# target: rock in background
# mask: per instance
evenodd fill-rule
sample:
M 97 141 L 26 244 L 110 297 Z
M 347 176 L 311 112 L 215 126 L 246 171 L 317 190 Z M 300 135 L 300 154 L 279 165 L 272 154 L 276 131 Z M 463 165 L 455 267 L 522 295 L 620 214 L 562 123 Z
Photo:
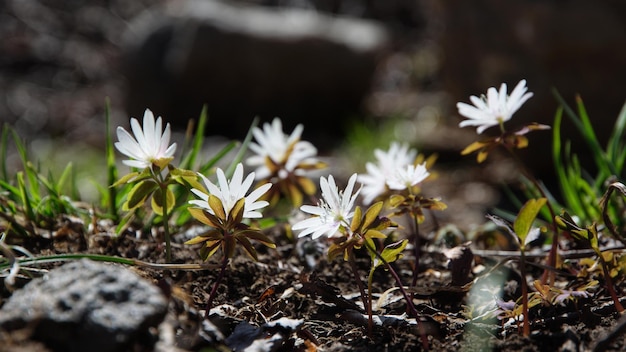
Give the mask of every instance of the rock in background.
M 309 10 L 290 8 L 274 8 L 206 0 L 186 0 L 172 3 L 164 7 L 156 7 L 144 13 L 133 22 L 126 38 L 125 57 L 125 70 L 128 81 L 128 109 L 131 115 L 140 117 L 146 106 L 184 128 L 189 118 L 197 118 L 204 103 L 208 105 L 210 134 L 224 135 L 233 138 L 243 138 L 255 115 L 267 122 L 277 115 L 283 119 L 288 129 L 301 122 L 306 124 L 305 133 L 321 145 L 331 142 L 337 143 L 343 133 L 348 116 L 363 115 L 362 103 L 371 88 L 373 78 L 379 63 L 390 48 L 390 39 L 386 30 L 380 23 L 355 18 L 333 17 Z

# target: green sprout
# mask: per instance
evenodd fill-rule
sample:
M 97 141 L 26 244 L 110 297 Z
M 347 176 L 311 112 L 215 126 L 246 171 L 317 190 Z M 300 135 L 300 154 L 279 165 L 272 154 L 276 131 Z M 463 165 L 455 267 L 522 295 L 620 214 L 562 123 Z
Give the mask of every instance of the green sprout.
M 488 216 L 497 226 L 504 228 L 510 233 L 515 240 L 520 250 L 520 267 L 522 291 L 522 301 L 523 329 L 523 336 L 530 336 L 530 325 L 528 312 L 529 310 L 528 284 L 526 280 L 526 263 L 525 252 L 528 245 L 539 237 L 540 233 L 540 228 L 533 228 L 532 225 L 540 211 L 547 201 L 544 197 L 537 199 L 532 199 L 527 201 L 518 214 L 512 226 L 504 220 L 492 215 Z
M 584 228 L 578 226 L 573 218 L 564 210 L 561 215 L 557 216 L 555 220 L 559 227 L 569 233 L 574 237 L 585 242 L 596 254 L 602 266 L 606 287 L 612 298 L 617 312 L 622 313 L 624 309 L 620 302 L 614 287 L 608 265 L 600 248 L 598 238 L 598 230 L 595 222 Z

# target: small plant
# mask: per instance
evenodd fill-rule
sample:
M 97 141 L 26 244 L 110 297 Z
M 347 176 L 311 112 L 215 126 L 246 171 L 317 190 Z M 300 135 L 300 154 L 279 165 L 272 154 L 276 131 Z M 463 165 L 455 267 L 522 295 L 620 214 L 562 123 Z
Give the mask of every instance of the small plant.
M 366 294 L 363 284 L 356 267 L 353 251 L 362 247 L 368 238 L 386 238 L 386 234 L 379 232 L 390 225 L 390 222 L 380 221 L 378 216 L 382 208 L 381 202 L 372 205 L 365 213 L 363 217 L 359 207 L 354 209 L 356 199 L 362 189 L 359 189 L 353 193 L 355 184 L 357 180 L 357 174 L 352 174 L 344 191 L 340 192 L 332 175 L 327 178 L 321 176 L 320 181 L 320 186 L 322 198 L 317 206 L 303 205 L 300 210 L 314 216 L 292 225 L 292 229 L 300 232 L 298 237 L 311 235 L 313 239 L 317 239 L 324 235 L 334 241 L 328 251 L 328 257 L 330 261 L 340 254 L 344 254 L 344 260 L 348 261 L 360 291 L 364 307 L 367 311 L 369 316 L 368 330 L 371 336 L 372 326 L 372 318 L 371 301 Z
M 515 152 L 516 149 L 522 149 L 527 147 L 529 142 L 526 134 L 532 131 L 549 129 L 549 126 L 533 123 L 526 125 L 515 131 L 511 132 L 505 129 L 504 123 L 510 120 L 515 112 L 529 99 L 533 96 L 532 92 L 527 92 L 526 81 L 522 79 L 508 96 L 507 87 L 503 82 L 499 91 L 492 87 L 488 89 L 486 96 L 478 97 L 471 95 L 470 99 L 474 106 L 461 102 L 457 103 L 458 113 L 468 119 L 460 122 L 459 127 L 472 126 L 477 126 L 477 133 L 480 134 L 490 127 L 500 126 L 500 135 L 472 143 L 461 152 L 463 156 L 477 151 L 477 162 L 482 163 L 487 157 L 489 152 L 495 148 L 501 146 L 510 154 L 517 163 L 523 175 L 538 191 L 541 198 L 545 198 L 550 220 L 554 219 L 555 213 L 549 200 L 550 198 L 540 182 L 528 171 Z M 558 233 L 556 229 L 556 225 L 552 224 L 552 247 L 548 257 L 548 265 L 554 267 L 556 263 L 558 240 Z M 547 279 L 549 271 L 545 270 L 543 281 Z
M 364 202 L 368 204 L 375 199 L 385 199 L 393 210 L 392 216 L 408 215 L 411 219 L 413 238 L 413 248 L 415 259 L 411 286 L 415 286 L 418 278 L 420 253 L 421 249 L 421 238 L 419 226 L 425 219 L 423 209 L 438 210 L 445 210 L 447 206 L 437 198 L 426 198 L 421 193 L 420 184 L 433 176 L 428 170 L 434 162 L 435 158 L 431 157 L 426 159 L 416 151 L 398 143 L 392 142 L 388 152 L 377 149 L 373 152 L 377 160 L 376 164 L 370 162 L 366 163 L 367 174 L 360 175 L 359 180 L 364 184 L 363 191 L 366 196 Z
M 581 97 L 576 97 L 576 111 L 567 105 L 563 98 L 556 94 L 557 100 L 562 104 L 555 116 L 552 151 L 559 186 L 564 203 L 562 207 L 577 215 L 581 221 L 589 223 L 599 218 L 601 210 L 598 206 L 598 200 L 602 197 L 604 190 L 624 175 L 624 163 L 626 159 L 626 147 L 624 140 L 626 125 L 626 104 L 622 109 L 616 120 L 606 147 L 602 148 L 594 130 Z M 596 173 L 594 175 L 590 169 L 583 168 L 577 155 L 572 153 L 570 140 L 563 140 L 560 129 L 563 119 L 563 112 L 578 130 L 592 155 Z M 626 233 L 626 221 L 623 215 L 626 211 L 626 207 L 623 202 L 606 202 L 602 211 L 603 218 L 614 223 L 610 230 L 620 233 Z
M 596 254 L 601 264 L 603 271 L 606 289 L 610 294 L 614 302 L 617 312 L 622 313 L 624 309 L 619 300 L 613 284 L 609 267 L 601 250 L 598 239 L 598 230 L 595 222 L 584 228 L 578 226 L 572 217 L 565 211 L 562 214 L 556 217 L 556 222 L 560 228 L 566 231 L 576 238 L 585 242 Z
M 303 129 L 301 124 L 297 125 L 290 135 L 283 134 L 281 119 L 275 118 L 271 124 L 265 123 L 262 128 L 254 127 L 252 131 L 256 142 L 251 142 L 248 148 L 256 154 L 246 160 L 247 165 L 258 167 L 255 171 L 257 181 L 264 180 L 274 185 L 264 197 L 272 204 L 277 204 L 281 197 L 288 198 L 293 206 L 298 207 L 302 204 L 304 196 L 312 197 L 316 191 L 315 184 L 305 175 L 311 171 L 326 167 L 325 163 L 317 159 L 317 149 L 309 142 L 300 139 Z
M 163 218 L 163 223 L 166 247 L 166 258 L 169 263 L 172 259 L 169 223 L 170 216 L 176 203 L 176 197 L 169 186 L 176 183 L 194 186 L 198 185 L 197 176 L 194 172 L 176 168 L 171 165 L 176 149 L 176 143 L 169 145 L 171 132 L 169 122 L 163 130 L 161 116 L 155 120 L 153 113 L 147 108 L 143 119 L 143 128 L 135 118 L 131 118 L 132 135 L 122 127 L 117 128 L 118 141 L 115 145 L 119 152 L 131 158 L 123 161 L 124 164 L 142 171 L 134 171 L 122 177 L 111 186 L 115 187 L 127 183 L 135 185 L 129 191 L 122 209 L 126 211 L 131 211 L 142 205 L 150 198 L 152 211 Z
M 50 171 L 44 173 L 37 164 L 32 162 L 25 142 L 19 137 L 15 131 L 5 124 L 2 129 L 0 140 L 0 168 L 2 172 L 0 179 L 0 219 L 7 224 L 8 234 L 18 234 L 25 237 L 35 234 L 41 229 L 51 229 L 55 226 L 59 216 L 66 215 L 78 216 L 85 215 L 87 211 L 78 206 L 74 200 L 79 197 L 74 176 L 74 166 L 69 162 L 57 179 Z M 6 166 L 9 136 L 11 136 L 17 150 L 23 169 L 10 176 Z
M 494 223 L 500 227 L 505 228 L 515 240 L 520 250 L 520 266 L 522 293 L 521 297 L 522 303 L 522 315 L 524 320 L 523 325 L 523 336 L 530 336 L 529 305 L 529 295 L 527 279 L 525 251 L 528 245 L 539 237 L 540 233 L 540 228 L 533 228 L 532 226 L 535 219 L 546 202 L 546 198 L 540 198 L 527 201 L 518 214 L 512 226 L 502 219 L 494 216 L 488 216 Z
M 243 175 L 243 165 L 238 163 L 232 178 L 229 182 L 221 168 L 217 169 L 218 186 L 203 175 L 199 174 L 206 187 L 193 188 L 191 191 L 200 198 L 189 202 L 192 206 L 189 211 L 193 217 L 202 223 L 210 227 L 208 231 L 184 243 L 192 244 L 203 243 L 199 254 L 205 261 L 220 248 L 222 252 L 222 261 L 219 275 L 213 286 L 207 302 L 206 315 L 208 317 L 219 285 L 223 277 L 230 259 L 234 256 L 237 244 L 241 245 L 245 252 L 254 260 L 258 260 L 257 252 L 249 240 L 255 240 L 271 248 L 275 248 L 274 242 L 256 228 L 244 223 L 244 219 L 254 219 L 263 217 L 259 210 L 269 205 L 268 201 L 258 200 L 273 186 L 267 182 L 246 196 L 246 194 L 252 185 L 255 176 L 253 172 L 244 179 Z

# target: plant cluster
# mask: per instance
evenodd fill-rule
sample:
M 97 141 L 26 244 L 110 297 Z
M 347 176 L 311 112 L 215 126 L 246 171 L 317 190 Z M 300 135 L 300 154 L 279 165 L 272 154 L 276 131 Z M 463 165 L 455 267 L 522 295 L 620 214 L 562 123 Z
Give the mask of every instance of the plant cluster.
M 391 275 L 406 304 L 406 312 L 419 326 L 420 312 L 415 304 L 420 262 L 425 244 L 431 237 L 421 231 L 421 225 L 432 211 L 445 211 L 447 206 L 440 198 L 427 196 L 421 191 L 434 176 L 435 157 L 422 155 L 408 145 L 393 141 L 387 150 L 375 149 L 375 162 L 366 162 L 365 173 L 351 175 L 342 189 L 333 174 L 322 175 L 317 183 L 312 179 L 313 172 L 320 173 L 327 166 L 317 155 L 317 148 L 301 138 L 304 126 L 298 125 L 289 135 L 284 132 L 281 120 L 277 118 L 259 128 L 254 122 L 248 136 L 241 144 L 231 143 L 203 164 L 198 165 L 207 113 L 202 112 L 196 133 L 186 139 L 179 163 L 175 166 L 177 143 L 170 144 L 171 126 L 146 109 L 142 123 L 133 117 L 130 121 L 131 131 L 117 127 L 115 144 L 108 135 L 106 153 L 110 187 L 102 188 L 102 212 L 78 207 L 72 182 L 72 165 L 68 165 L 58 180 L 42 173 L 29 159 L 26 146 L 8 126 L 3 128 L 0 155 L 4 162 L 9 136 L 14 139 L 25 169 L 13 177 L 2 162 L 0 203 L 2 258 L 0 266 L 7 283 L 18 274 L 21 265 L 34 264 L 34 259 L 22 260 L 13 254 L 21 249 L 8 241 L 9 236 L 28 237 L 41 228 L 52 228 L 60 215 L 108 217 L 116 223 L 118 233 L 136 219 L 141 219 L 147 228 L 158 227 L 163 235 L 165 261 L 170 264 L 175 254 L 171 244 L 172 230 L 196 222 L 204 226 L 197 236 L 184 243 L 198 247 L 200 260 L 207 261 L 219 255 L 218 274 L 207 299 L 206 316 L 210 314 L 218 287 L 227 272 L 229 261 L 241 251 L 253 260 L 259 260 L 257 243 L 271 249 L 277 246 L 266 230 L 280 221 L 300 238 L 308 236 L 326 245 L 328 261 L 341 257 L 350 268 L 368 319 L 368 336 L 375 330 L 373 280 L 376 269 L 382 266 Z M 520 273 L 521 293 L 510 302 L 493 296 L 490 315 L 505 320 L 511 319 L 524 336 L 531 334 L 532 318 L 541 307 L 561 305 L 591 297 L 598 292 L 601 281 L 612 297 L 616 311 L 624 311 L 615 285 L 624 279 L 624 262 L 620 255 L 604 250 L 609 240 L 623 242 L 626 237 L 625 203 L 622 197 L 612 197 L 613 193 L 626 197 L 626 187 L 621 182 L 626 151 L 622 138 L 626 122 L 626 109 L 620 114 L 613 134 L 605 150 L 600 147 L 582 103 L 579 99 L 577 113 L 564 104 L 557 112 L 553 128 L 553 153 L 562 196 L 560 201 L 520 163 L 520 170 L 527 187 L 527 198 L 517 214 L 507 218 L 488 214 L 488 219 L 512 239 L 518 249 L 499 265 L 514 261 Z M 480 136 L 492 127 L 499 127 L 499 134 L 474 142 L 461 152 L 465 155 L 477 152 L 477 162 L 484 162 L 494 148 L 503 148 L 517 160 L 516 151 L 529 145 L 528 132 L 550 129 L 535 122 L 511 131 L 504 126 L 532 95 L 522 79 L 509 95 L 505 83 L 498 89 L 490 87 L 485 96 L 470 96 L 471 104 L 458 103 L 458 113 L 466 118 L 459 127 L 472 126 Z M 560 134 L 563 111 L 580 130 L 595 158 L 597 175 L 593 178 L 584 170 Z M 569 240 L 590 248 L 602 271 L 595 271 L 581 263 L 568 267 L 558 254 Z M 538 245 L 551 246 L 541 266 L 545 274 L 528 284 L 530 276 L 528 252 Z M 405 282 L 397 271 L 396 262 L 410 252 L 412 272 L 411 282 Z M 559 287 L 555 277 L 567 268 L 578 278 L 577 286 Z M 119 178 L 114 149 L 128 158 L 122 161 L 131 171 Z M 355 260 L 358 254 L 369 258 L 370 267 L 365 281 Z M 238 146 L 240 150 L 224 169 L 215 165 Z M 489 276 L 488 272 L 472 279 L 459 278 L 454 284 L 471 285 Z M 429 348 L 426 333 L 421 329 L 423 348 Z M 278 204 L 290 204 L 284 214 L 275 214 L 285 209 Z M 255 170 L 246 174 L 243 163 Z M 130 265 L 145 265 L 139 262 L 120 261 Z M 272 217 L 263 215 L 269 208 L 273 211 Z M 470 319 L 474 310 L 471 306 L 467 311 Z M 562 209 L 559 216 L 553 209 Z M 177 269 L 174 263 L 166 268 Z M 316 198 L 319 184 L 320 198 Z

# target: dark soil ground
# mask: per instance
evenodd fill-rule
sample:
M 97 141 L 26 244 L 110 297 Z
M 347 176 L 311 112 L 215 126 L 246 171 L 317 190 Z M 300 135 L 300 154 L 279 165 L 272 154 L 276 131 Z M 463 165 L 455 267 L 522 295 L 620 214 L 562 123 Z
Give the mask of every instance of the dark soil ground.
M 589 351 L 603 338 L 614 332 L 615 340 L 594 350 L 623 350 L 626 340 L 617 329 L 618 315 L 609 296 L 600 284 L 591 288 L 589 297 L 577 299 L 561 305 L 544 304 L 531 309 L 531 337 L 523 338 L 515 323 L 481 315 L 480 305 L 493 300 L 493 294 L 503 291 L 503 301 L 519 296 L 520 277 L 513 261 L 494 270 L 494 264 L 503 258 L 501 253 L 474 255 L 469 287 L 453 286 L 442 245 L 429 240 L 425 242 L 420 256 L 418 281 L 412 290 L 416 296 L 413 301 L 419 314 L 418 322 L 406 314 L 406 305 L 390 274 L 378 268 L 374 276 L 373 291 L 378 323 L 368 337 L 367 316 L 362 309 L 358 288 L 347 263 L 340 259 L 330 262 L 325 259 L 323 246 L 307 241 L 294 242 L 279 228 L 267 231 L 277 244 L 276 251 L 259 247 L 259 261 L 255 262 L 242 254 L 232 260 L 218 289 L 210 316 L 205 321 L 205 310 L 209 293 L 218 275 L 219 253 L 209 260 L 217 268 L 203 271 L 159 270 L 132 267 L 136 272 L 159 286 L 170 298 L 169 312 L 155 337 L 157 350 L 197 351 L 202 350 L 243 350 L 255 340 L 262 340 L 280 331 L 282 337 L 275 343 L 273 351 L 402 351 L 427 349 L 438 351 L 460 350 L 473 351 Z M 92 253 L 134 258 L 153 263 L 163 263 L 165 254 L 161 234 L 141 235 L 130 230 L 118 237 L 111 236 L 111 228 L 102 227 L 90 234 L 79 222 L 67 227 L 67 222 L 48 239 L 33 238 L 17 242 L 37 255 L 60 253 Z M 200 263 L 196 247 L 181 244 L 192 229 L 182 229 L 174 236 L 173 263 Z M 7 350 L 47 350 L 24 335 L 4 335 Z M 406 286 L 411 279 L 415 258 L 409 252 L 393 265 Z M 596 272 L 578 280 L 564 271 L 555 277 L 558 287 L 579 285 L 592 277 L 602 279 Z M 369 267 L 369 257 L 357 257 L 357 264 L 361 277 L 365 280 Z M 284 325 L 287 321 L 299 323 L 297 328 L 271 326 L 274 321 Z M 543 270 L 529 266 L 533 278 L 539 278 Z M 578 250 L 563 252 L 566 257 L 586 252 Z M 581 268 L 577 260 L 571 259 L 569 268 Z M 135 346 L 139 350 L 152 349 L 148 346 Z M 622 292 L 625 284 L 619 283 L 618 292 Z M 543 257 L 531 262 L 544 263 Z M 11 294 L 4 289 L 3 298 Z

